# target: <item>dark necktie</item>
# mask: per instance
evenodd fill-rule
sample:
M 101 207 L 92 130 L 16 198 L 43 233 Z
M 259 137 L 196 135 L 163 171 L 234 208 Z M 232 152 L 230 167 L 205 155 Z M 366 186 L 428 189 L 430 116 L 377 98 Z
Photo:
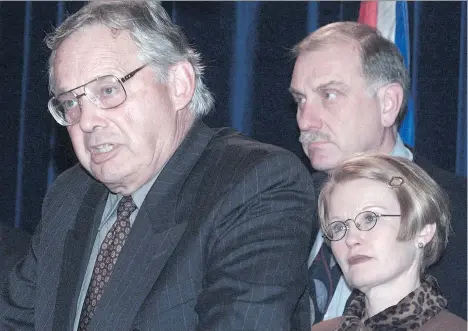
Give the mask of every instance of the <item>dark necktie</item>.
M 96 259 L 88 290 L 84 301 L 79 323 L 78 327 L 78 331 L 82 331 L 86 330 L 94 313 L 96 307 L 102 296 L 105 286 L 108 282 L 112 273 L 114 267 L 131 228 L 130 219 L 130 215 L 136 208 L 131 196 L 124 196 L 118 204 L 117 213 L 117 219 L 107 234 L 101 246 Z
M 330 248 L 324 243 L 323 244 L 309 269 L 309 286 L 310 296 L 313 302 L 315 314 L 313 325 L 323 320 L 325 312 L 327 310 L 337 286 L 341 273 L 340 269 L 334 258 Z

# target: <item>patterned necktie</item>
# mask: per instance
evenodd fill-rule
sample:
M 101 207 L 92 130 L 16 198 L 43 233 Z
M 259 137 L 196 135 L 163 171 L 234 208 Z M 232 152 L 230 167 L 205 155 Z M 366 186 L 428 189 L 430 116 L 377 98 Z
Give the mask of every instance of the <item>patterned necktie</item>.
M 107 234 L 101 246 L 96 259 L 90 283 L 83 305 L 78 327 L 78 331 L 82 331 L 86 330 L 94 313 L 96 307 L 102 296 L 105 286 L 109 280 L 116 262 L 131 228 L 130 221 L 130 215 L 137 208 L 131 196 L 124 196 L 118 204 L 117 213 L 117 219 Z
M 330 303 L 341 275 L 341 271 L 333 256 L 330 248 L 324 243 L 320 249 L 315 259 L 309 268 L 309 286 L 310 296 L 313 302 L 315 314 L 314 316 L 313 325 L 321 321 L 322 321 Z

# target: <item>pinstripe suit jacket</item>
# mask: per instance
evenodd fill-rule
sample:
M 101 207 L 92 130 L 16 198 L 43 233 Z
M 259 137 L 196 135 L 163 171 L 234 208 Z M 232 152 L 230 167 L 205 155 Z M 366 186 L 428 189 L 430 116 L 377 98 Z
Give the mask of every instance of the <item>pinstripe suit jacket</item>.
M 0 225 L 0 282 L 7 277 L 10 271 L 18 260 L 20 260 L 27 252 L 28 247 L 30 239 L 30 234 L 24 231 L 5 225 Z
M 312 216 L 315 208 L 313 185 L 308 171 L 293 154 L 282 149 L 251 140 L 230 129 L 211 130 L 198 121 L 159 175 L 138 213 L 130 233 L 88 330 L 175 330 L 310 330 L 310 321 L 306 287 L 306 262 L 311 235 Z M 78 165 L 61 174 L 44 199 L 42 219 L 33 237 L 29 253 L 15 268 L 0 300 L 0 330 L 71 330 L 81 284 L 108 193 L 107 189 L 91 177 Z

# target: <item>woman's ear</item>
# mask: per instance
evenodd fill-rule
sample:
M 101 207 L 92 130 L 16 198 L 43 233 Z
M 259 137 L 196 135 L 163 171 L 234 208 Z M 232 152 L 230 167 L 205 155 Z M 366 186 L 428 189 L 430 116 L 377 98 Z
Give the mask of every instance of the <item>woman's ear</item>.
M 415 239 L 415 241 L 419 248 L 423 248 L 426 245 L 431 241 L 435 234 L 436 228 L 437 228 L 436 223 L 432 223 L 430 224 L 426 224 L 423 228 L 419 233 Z
M 186 108 L 192 99 L 194 93 L 195 87 L 195 75 L 193 67 L 188 61 L 181 61 L 169 67 L 168 74 L 168 81 L 167 83 L 169 95 L 176 111 L 182 110 Z

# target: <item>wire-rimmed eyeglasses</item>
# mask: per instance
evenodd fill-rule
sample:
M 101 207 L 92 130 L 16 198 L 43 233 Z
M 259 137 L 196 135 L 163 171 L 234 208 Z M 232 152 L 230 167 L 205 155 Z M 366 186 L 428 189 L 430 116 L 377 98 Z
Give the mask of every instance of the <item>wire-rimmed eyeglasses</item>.
M 370 211 L 363 211 L 356 215 L 355 219 L 348 219 L 344 221 L 336 221 L 332 222 L 326 226 L 323 232 L 324 237 L 331 241 L 337 241 L 343 239 L 350 227 L 345 222 L 353 221 L 357 229 L 361 231 L 369 231 L 375 227 L 377 220 L 381 217 L 398 217 L 402 215 L 390 214 L 378 214 L 374 212 Z
M 80 98 L 86 96 L 93 104 L 102 109 L 111 109 L 119 106 L 125 102 L 127 94 L 123 84 L 131 78 L 138 72 L 148 65 L 146 64 L 139 67 L 121 78 L 111 75 L 107 75 L 99 77 L 89 82 L 53 97 L 49 100 L 48 105 L 49 111 L 57 122 L 59 124 L 63 126 L 69 126 L 78 123 L 81 118 L 81 103 Z M 83 87 L 83 93 L 79 94 L 75 93 L 76 90 Z

